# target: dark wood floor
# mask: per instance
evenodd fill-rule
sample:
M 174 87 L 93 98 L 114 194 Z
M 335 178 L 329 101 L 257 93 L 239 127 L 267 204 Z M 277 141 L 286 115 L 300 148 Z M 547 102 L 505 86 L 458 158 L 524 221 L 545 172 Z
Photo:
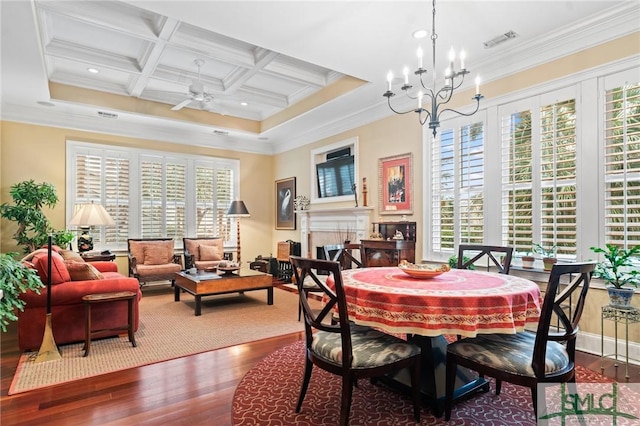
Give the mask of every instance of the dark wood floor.
M 156 425 L 160 424 L 185 425 L 210 424 L 220 426 L 231 425 L 231 404 L 235 388 L 246 372 L 257 362 L 278 348 L 300 340 L 304 333 L 296 333 L 164 362 L 45 388 L 11 396 L 7 394 L 20 354 L 17 348 L 16 328 L 13 324 L 1 337 L 1 367 L 0 424 L 5 425 L 32 425 L 37 424 L 60 425 Z M 595 371 L 600 371 L 600 358 L 579 352 L 578 363 Z M 608 361 L 604 374 L 620 382 L 624 382 L 624 367 L 616 368 Z M 631 371 L 632 382 L 640 382 L 640 367 L 634 365 Z

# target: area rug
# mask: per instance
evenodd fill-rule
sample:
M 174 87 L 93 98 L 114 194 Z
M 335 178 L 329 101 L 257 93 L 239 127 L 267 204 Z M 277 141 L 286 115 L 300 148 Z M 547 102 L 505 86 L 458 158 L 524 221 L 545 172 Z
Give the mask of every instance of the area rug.
M 314 367 L 311 380 L 300 414 L 295 414 L 295 408 L 303 374 L 304 360 L 304 342 L 298 342 L 276 351 L 254 366 L 240 382 L 235 392 L 232 405 L 233 425 L 301 425 L 310 426 L 339 424 L 341 388 L 341 378 Z M 443 418 L 436 418 L 429 408 L 423 407 L 420 425 L 481 425 L 485 426 L 510 425 L 536 425 L 533 412 L 529 389 L 503 382 L 501 395 L 496 396 L 494 382 L 490 392 L 474 395 L 466 401 L 457 403 L 450 422 L 445 422 Z M 390 426 L 415 425 L 411 400 L 390 390 L 382 384 L 373 385 L 367 380 L 360 380 L 353 394 L 350 421 L 350 425 L 386 425 Z M 611 380 L 586 368 L 577 367 L 577 381 L 603 383 Z
M 276 288 L 274 292 L 274 304 L 270 306 L 266 304 L 266 291 L 247 292 L 243 295 L 233 294 L 208 297 L 202 299 L 202 315 L 195 317 L 194 312 L 195 299 L 187 294 L 183 294 L 180 302 L 174 302 L 173 289 L 143 291 L 143 297 L 140 303 L 140 326 L 135 336 L 137 347 L 132 347 L 126 335 L 107 339 L 92 340 L 90 356 L 83 357 L 82 343 L 59 346 L 62 360 L 34 363 L 37 352 L 27 352 L 22 355 L 9 391 L 9 395 L 52 385 L 195 354 L 229 346 L 300 331 L 304 330 L 303 323 L 297 321 L 298 294 Z

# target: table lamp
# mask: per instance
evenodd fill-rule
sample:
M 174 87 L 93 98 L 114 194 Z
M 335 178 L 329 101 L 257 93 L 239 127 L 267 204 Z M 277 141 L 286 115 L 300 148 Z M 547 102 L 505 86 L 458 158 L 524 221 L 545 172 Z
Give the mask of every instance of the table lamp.
M 115 222 L 106 210 L 101 204 L 95 204 L 92 202 L 88 204 L 81 204 L 68 224 L 72 226 L 78 226 L 82 231 L 81 235 L 78 236 L 78 252 L 84 252 L 89 251 L 93 249 L 93 238 L 90 233 L 90 228 L 93 226 L 116 226 Z
M 240 222 L 239 218 L 244 217 L 251 217 L 243 201 L 237 200 L 232 202 L 229 209 L 227 213 L 227 217 L 233 217 L 237 218 L 237 257 L 238 265 L 240 265 L 241 259 L 241 254 L 240 231 Z

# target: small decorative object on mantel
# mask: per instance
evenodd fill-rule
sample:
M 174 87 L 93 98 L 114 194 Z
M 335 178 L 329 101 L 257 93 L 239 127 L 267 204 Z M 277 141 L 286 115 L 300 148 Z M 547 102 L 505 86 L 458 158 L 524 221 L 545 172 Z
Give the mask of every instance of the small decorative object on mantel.
M 363 191 L 362 189 L 363 197 L 363 206 L 366 207 L 368 206 L 367 201 L 367 193 L 368 193 L 366 177 L 363 177 Z
M 357 189 L 357 185 L 354 183 L 352 186 L 352 190 L 354 194 L 355 202 L 355 207 L 358 207 L 358 198 Z
M 304 195 L 300 195 L 294 198 L 294 208 L 297 210 L 306 210 L 310 204 L 310 200 Z
M 604 255 L 605 261 L 598 264 L 595 270 L 594 276 L 604 280 L 609 294 L 610 306 L 621 309 L 627 309 L 631 307 L 631 299 L 635 291 L 633 287 L 637 287 L 640 280 L 640 271 L 634 268 L 634 261 L 638 261 L 640 256 L 640 246 L 635 246 L 628 249 L 623 249 L 611 244 L 606 244 L 606 249 L 595 247 L 591 247 L 591 251 Z

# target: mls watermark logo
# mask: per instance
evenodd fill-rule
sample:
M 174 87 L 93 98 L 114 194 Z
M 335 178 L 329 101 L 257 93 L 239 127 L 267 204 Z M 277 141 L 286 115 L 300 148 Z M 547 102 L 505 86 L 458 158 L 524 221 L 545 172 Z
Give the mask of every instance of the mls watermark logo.
M 640 425 L 640 384 L 636 383 L 627 384 L 615 383 L 549 383 L 539 385 L 537 390 L 538 404 L 538 425 Z

